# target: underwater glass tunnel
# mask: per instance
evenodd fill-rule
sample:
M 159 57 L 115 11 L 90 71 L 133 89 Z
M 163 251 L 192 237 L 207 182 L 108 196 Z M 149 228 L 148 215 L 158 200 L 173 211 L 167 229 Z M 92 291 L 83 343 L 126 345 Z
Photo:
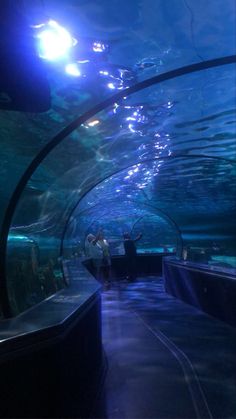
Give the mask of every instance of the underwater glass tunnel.
M 0 105 L 1 173 L 1 317 L 16 316 L 66 286 L 63 261 L 83 257 L 85 236 L 102 228 L 110 243 L 113 256 L 123 254 L 122 237 L 124 230 L 135 235 L 141 231 L 144 235 L 137 248 L 140 253 L 173 253 L 178 260 L 183 259 L 236 274 L 236 130 L 235 81 L 236 45 L 235 0 L 134 0 L 64 1 L 45 0 L 41 1 L 16 1 L 14 11 L 10 8 L 12 1 L 3 1 L 2 6 L 8 18 L 2 26 L 9 49 L 5 48 L 1 60 L 1 71 L 8 75 L 1 83 Z M 32 70 L 29 44 L 32 40 L 35 62 Z M 53 42 L 58 34 L 63 54 Z M 26 82 L 31 83 L 29 93 Z

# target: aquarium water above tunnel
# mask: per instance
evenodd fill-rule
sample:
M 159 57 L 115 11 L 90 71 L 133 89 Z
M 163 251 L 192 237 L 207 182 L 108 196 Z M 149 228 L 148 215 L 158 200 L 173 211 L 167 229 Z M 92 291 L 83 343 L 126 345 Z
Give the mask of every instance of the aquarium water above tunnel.
M 4 52 L 1 66 L 6 77 L 1 85 L 0 99 L 1 175 L 1 308 L 4 316 L 15 315 L 36 304 L 66 286 L 62 261 L 84 257 L 84 243 L 86 235 L 102 229 L 110 243 L 112 256 L 123 255 L 122 235 L 127 230 L 134 236 L 142 231 L 143 237 L 138 243 L 138 252 L 157 254 L 168 252 L 180 259 L 233 271 L 236 267 L 236 224 L 235 219 L 236 193 L 236 54 L 235 0 L 202 1 L 189 0 L 75 1 L 17 1 L 12 19 L 12 1 L 1 2 L 6 18 L 3 27 Z M 19 76 L 15 78 L 16 71 L 15 62 L 19 62 Z

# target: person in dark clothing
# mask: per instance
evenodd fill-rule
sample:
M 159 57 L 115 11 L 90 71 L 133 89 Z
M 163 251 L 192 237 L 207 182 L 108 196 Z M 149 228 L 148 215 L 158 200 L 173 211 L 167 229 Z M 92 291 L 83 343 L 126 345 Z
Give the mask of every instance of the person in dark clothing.
M 135 239 L 131 238 L 130 234 L 126 232 L 123 236 L 124 238 L 124 246 L 126 261 L 127 275 L 129 280 L 132 281 L 136 279 L 137 275 L 137 253 L 136 246 L 135 242 L 139 240 L 142 236 L 141 232 Z

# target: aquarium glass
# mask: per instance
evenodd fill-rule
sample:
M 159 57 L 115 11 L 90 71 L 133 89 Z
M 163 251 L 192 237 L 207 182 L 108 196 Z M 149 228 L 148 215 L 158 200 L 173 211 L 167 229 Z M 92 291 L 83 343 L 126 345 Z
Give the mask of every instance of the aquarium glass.
M 187 74 L 149 85 L 151 78 L 177 68 L 235 54 L 236 46 L 235 2 L 231 0 L 212 2 L 190 0 L 90 1 L 45 0 L 22 2 L 23 11 L 29 22 L 36 24 L 49 17 L 59 22 L 67 28 L 76 40 L 72 62 L 62 61 L 48 64 L 47 75 L 51 89 L 52 105 L 49 111 L 40 114 L 8 111 L 0 111 L 1 163 L 1 204 L 0 223 L 5 222 L 6 211 L 14 191 L 23 175 L 35 158 L 35 169 L 28 176 L 15 207 L 8 238 L 6 261 L 6 279 L 12 312 L 18 314 L 65 286 L 61 264 L 64 258 L 83 257 L 84 240 L 87 234 L 102 228 L 111 245 L 112 255 L 123 254 L 122 237 L 124 231 L 130 230 L 134 238 L 141 231 L 144 237 L 138 243 L 138 252 L 146 253 L 174 252 L 177 257 L 207 265 L 235 268 L 236 225 L 235 221 L 236 191 L 236 91 L 235 64 L 223 65 Z M 56 134 L 86 112 L 86 117 L 63 133 L 65 137 L 36 162 L 40 154 Z M 68 64 L 76 64 L 77 74 L 68 74 Z M 138 82 L 148 82 L 140 88 Z

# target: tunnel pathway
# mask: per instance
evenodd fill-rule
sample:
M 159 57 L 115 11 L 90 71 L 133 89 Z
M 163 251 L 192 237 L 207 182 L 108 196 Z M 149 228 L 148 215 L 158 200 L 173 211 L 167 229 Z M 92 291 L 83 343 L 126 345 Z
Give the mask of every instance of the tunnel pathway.
M 144 419 L 152 418 L 161 419 L 174 418 L 179 419 L 190 418 L 236 418 L 236 403 L 235 399 L 236 389 L 236 362 L 235 358 L 236 340 L 236 330 L 228 325 L 213 318 L 165 293 L 162 278 L 150 277 L 140 279 L 136 282 L 131 284 L 122 282 L 113 284 L 111 289 L 103 292 L 103 342 L 108 361 L 108 372 L 105 384 L 106 406 L 107 418 L 128 419 L 140 418 Z

